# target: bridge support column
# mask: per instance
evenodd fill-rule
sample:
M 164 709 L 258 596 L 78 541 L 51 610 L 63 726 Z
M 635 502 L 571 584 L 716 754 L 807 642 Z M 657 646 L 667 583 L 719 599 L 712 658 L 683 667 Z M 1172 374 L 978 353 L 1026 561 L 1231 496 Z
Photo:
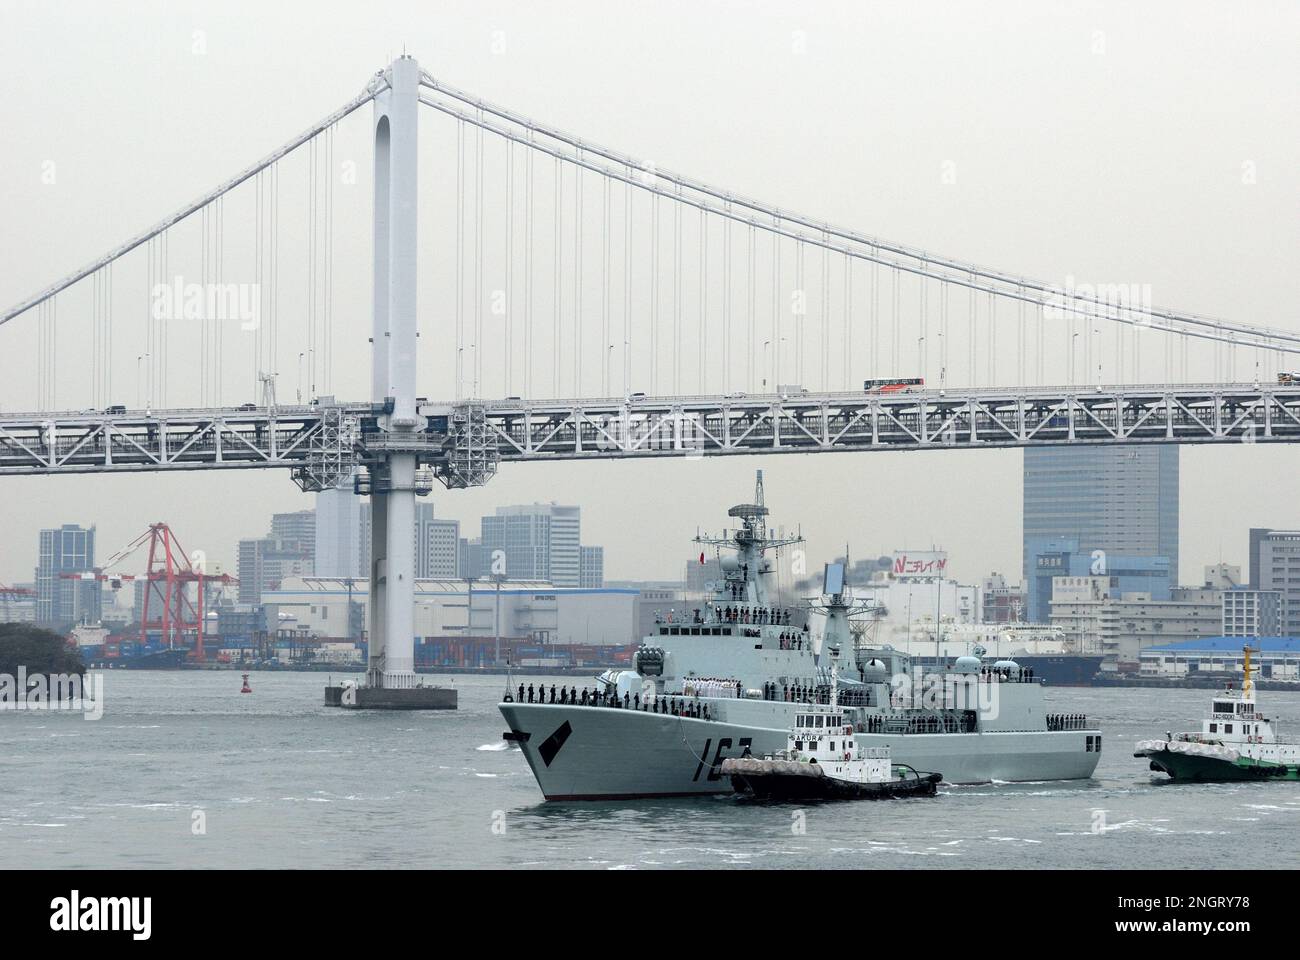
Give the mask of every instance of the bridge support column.
M 413 58 L 403 57 L 393 62 L 388 74 L 389 87 L 374 100 L 375 149 L 374 288 L 372 400 L 386 405 L 388 412 L 380 418 L 380 427 L 395 439 L 424 427 L 416 407 L 417 293 L 418 110 L 419 66 Z M 370 688 L 405 689 L 414 688 L 414 587 L 415 453 L 391 452 L 372 474 L 370 638 L 367 684 Z

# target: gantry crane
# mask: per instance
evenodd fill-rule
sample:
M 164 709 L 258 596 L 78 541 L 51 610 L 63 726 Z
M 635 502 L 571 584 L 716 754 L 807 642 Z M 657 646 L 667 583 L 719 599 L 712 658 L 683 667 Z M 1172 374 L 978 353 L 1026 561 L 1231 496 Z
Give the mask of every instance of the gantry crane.
M 166 522 L 150 524 L 146 531 L 109 559 L 103 566 L 92 571 L 63 574 L 63 578 L 108 581 L 114 590 L 119 589 L 124 581 L 143 580 L 146 584 L 140 627 L 141 646 L 147 644 L 150 633 L 158 633 L 168 648 L 183 646 L 184 635 L 193 633 L 194 643 L 191 658 L 199 663 L 205 661 L 204 638 L 205 585 L 213 583 L 224 585 L 238 583 L 237 579 L 226 574 L 208 574 L 201 559 L 191 560 Z M 148 563 L 144 575 L 121 574 L 110 569 L 148 543 Z M 190 584 L 196 584 L 196 597 L 191 599 L 188 588 Z

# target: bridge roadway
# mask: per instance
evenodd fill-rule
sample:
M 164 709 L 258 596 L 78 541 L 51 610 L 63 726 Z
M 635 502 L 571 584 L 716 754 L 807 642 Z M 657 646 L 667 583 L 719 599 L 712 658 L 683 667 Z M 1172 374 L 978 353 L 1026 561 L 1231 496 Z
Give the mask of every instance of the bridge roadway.
M 0 413 L 0 475 L 288 467 L 303 489 L 321 489 L 395 449 L 416 453 L 423 468 L 452 488 L 485 483 L 501 462 L 872 450 L 963 449 L 1070 444 L 1300 442 L 1300 385 L 1221 383 L 1006 389 L 923 390 L 882 395 L 856 392 L 554 400 L 420 401 L 425 427 L 412 435 L 386 431 L 383 405 L 321 400 L 309 405 L 115 412 Z

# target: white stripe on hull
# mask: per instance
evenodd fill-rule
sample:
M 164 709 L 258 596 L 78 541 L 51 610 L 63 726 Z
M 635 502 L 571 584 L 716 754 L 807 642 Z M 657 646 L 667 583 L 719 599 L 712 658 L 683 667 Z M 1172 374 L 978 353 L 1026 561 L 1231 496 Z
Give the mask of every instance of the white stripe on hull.
M 785 748 L 788 729 L 690 719 L 627 709 L 507 703 L 499 705 L 510 730 L 529 734 L 521 747 L 542 791 L 548 799 L 595 799 L 731 793 L 730 781 L 717 771 L 723 758 L 741 756 L 747 739 L 752 754 L 759 755 Z M 857 734 L 856 739 L 866 746 L 891 746 L 893 760 L 926 772 L 939 772 L 948 783 L 1085 779 L 1092 776 L 1101 754 L 1086 750 L 1086 737 L 1096 731 L 1040 732 L 1034 731 L 961 734 Z M 543 747 L 550 739 L 555 750 Z

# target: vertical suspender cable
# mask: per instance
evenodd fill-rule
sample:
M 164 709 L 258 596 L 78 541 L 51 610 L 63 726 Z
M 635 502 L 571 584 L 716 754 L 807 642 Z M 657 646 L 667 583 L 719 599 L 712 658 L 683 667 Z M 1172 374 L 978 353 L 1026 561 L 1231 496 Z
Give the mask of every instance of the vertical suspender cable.
M 113 403 L 112 394 L 113 388 L 112 384 L 113 306 L 113 270 L 114 264 L 110 262 L 106 269 L 106 287 L 105 304 L 106 326 L 106 394 Z
M 746 251 L 745 259 L 749 261 L 749 268 L 746 272 L 745 286 L 749 289 L 745 299 L 745 312 L 749 319 L 749 364 L 746 368 L 745 383 L 745 389 L 754 392 L 754 348 L 758 335 L 758 317 L 754 317 L 754 306 L 755 302 L 754 291 L 754 224 L 749 224 L 749 245 Z
M 794 301 L 792 303 L 792 322 L 794 327 L 795 381 L 801 385 L 804 381 L 804 345 L 805 327 L 807 320 L 807 292 L 804 280 L 804 244 L 796 242 L 795 247 L 796 260 Z
M 755 358 L 757 331 L 756 312 L 756 255 L 755 228 L 751 223 L 748 228 L 747 269 L 748 362 L 747 379 L 747 389 L 752 392 L 755 387 Z
M 699 351 L 697 367 L 698 374 L 698 389 L 701 394 L 705 392 L 707 355 L 708 351 L 707 325 L 708 279 L 708 257 L 707 214 L 701 209 L 699 216 L 699 258 L 700 262 L 699 279 Z
M 602 396 L 609 396 L 611 355 L 610 303 L 611 245 L 611 205 L 610 200 L 611 182 L 608 177 L 602 177 L 602 340 L 601 344 Z
M 926 279 L 923 275 L 918 275 L 919 293 L 919 303 L 920 337 L 918 341 L 918 362 L 920 369 L 920 376 L 924 379 L 927 375 L 929 342 L 928 337 L 928 290 Z
M 853 260 L 845 253 L 844 258 L 843 281 L 843 342 L 844 346 L 843 367 L 843 389 L 847 390 L 851 389 L 852 363 L 852 282 L 852 268 Z
M 1026 337 L 1025 304 L 1024 299 L 1017 300 L 1018 314 L 1018 384 L 1022 386 L 1026 385 L 1027 381 L 1025 373 L 1025 345 Z M 1018 290 L 1023 297 L 1023 285 Z
M 160 357 L 159 404 L 165 407 L 168 402 L 168 369 L 170 330 L 169 325 L 164 321 L 160 329 L 161 348 Z M 169 249 L 170 235 L 164 231 L 161 238 L 162 262 L 161 274 L 166 282 L 169 275 Z
M 765 392 L 776 392 L 777 380 L 777 359 L 779 347 L 780 315 L 780 278 L 779 234 L 772 231 L 771 280 L 771 301 L 772 325 L 769 343 L 771 358 L 765 357 L 764 378 L 772 377 Z M 770 358 L 770 366 L 767 362 Z
M 475 223 L 476 248 L 474 293 L 475 301 L 475 319 L 473 353 L 473 369 L 472 394 L 476 399 L 481 397 L 482 356 L 484 348 L 482 308 L 483 304 L 483 231 L 484 224 L 483 211 L 484 156 L 483 126 L 476 126 Z M 480 108 L 480 121 L 482 113 Z
M 582 333 L 582 314 L 583 308 L 582 273 L 583 205 L 583 168 L 575 164 L 575 225 L 574 248 L 575 297 L 574 312 L 574 397 L 582 396 L 581 375 L 583 338 Z
M 208 406 L 207 387 L 207 358 L 208 335 L 207 311 L 203 310 L 199 319 L 199 406 Z M 208 246 L 210 223 L 210 207 L 204 207 L 200 212 L 200 282 L 205 291 L 210 290 L 209 263 L 209 251 Z
M 324 133 L 323 145 L 324 163 L 323 196 L 323 241 L 322 271 L 323 277 L 322 304 L 322 335 L 320 363 L 322 392 L 331 393 L 331 379 L 332 253 L 333 145 L 334 129 L 332 125 Z
M 455 396 L 458 400 L 464 396 L 464 260 L 465 128 L 465 121 L 457 119 L 456 213 L 455 298 L 456 307 L 455 330 Z
M 553 264 L 554 274 L 552 287 L 553 317 L 552 349 L 553 377 L 553 397 L 558 398 L 560 394 L 560 378 L 562 294 L 562 236 L 563 196 L 563 169 L 560 159 L 555 157 L 553 169 L 553 202 L 554 206 L 553 225 L 554 239 L 553 248 Z
M 223 195 L 216 202 L 216 249 L 215 270 L 216 282 L 224 288 L 224 207 L 225 199 Z M 218 323 L 216 331 L 216 358 L 215 401 L 219 407 L 224 401 L 224 324 Z M 240 322 L 247 322 L 242 316 Z
M 674 228 L 675 232 L 674 247 L 674 331 L 672 348 L 673 352 L 673 389 L 675 394 L 680 394 L 680 372 L 683 343 L 681 333 L 682 308 L 681 297 L 682 250 L 682 232 L 681 203 L 677 202 L 673 204 L 674 212 Z
M 279 258 L 278 254 L 279 244 L 278 224 L 279 218 L 278 192 L 279 188 L 279 165 L 274 163 L 270 169 L 271 177 L 271 207 L 270 212 L 271 234 L 271 261 L 270 265 L 272 309 L 271 318 L 271 347 L 269 360 L 271 372 L 277 377 L 278 388 L 279 361 L 278 342 L 279 323 L 278 296 Z
M 997 349 L 996 300 L 991 291 L 988 296 L 989 352 L 989 381 L 988 386 L 997 386 L 997 375 L 996 371 L 997 357 Z
M 525 207 L 526 211 L 525 230 L 525 254 L 524 258 L 525 286 L 524 309 L 525 313 L 524 350 L 524 396 L 533 398 L 532 384 L 533 364 L 533 335 L 534 311 L 533 294 L 534 223 L 535 219 L 534 204 L 534 157 L 535 151 L 530 149 L 525 152 Z
M 650 329 L 651 341 L 650 372 L 651 394 L 658 394 L 658 368 L 660 357 L 659 336 L 660 314 L 659 306 L 660 300 L 660 241 L 659 232 L 660 210 L 660 196 L 656 193 L 651 193 L 649 197 L 651 212 L 651 244 Z
M 514 248 L 513 225 L 514 194 L 513 161 L 513 140 L 506 139 L 505 144 L 506 153 L 505 200 L 505 280 L 504 299 L 505 321 L 504 363 L 505 395 L 513 394 L 513 313 L 514 309 L 513 290 L 513 256 Z
M 723 264 L 721 273 L 722 293 L 722 323 L 721 346 L 722 371 L 721 378 L 721 389 L 723 393 L 729 392 L 730 372 L 731 321 L 731 219 L 723 218 L 721 225 L 723 236 Z
M 901 299 L 899 270 L 895 266 L 892 270 L 892 290 L 891 294 L 893 323 L 892 338 L 892 363 L 893 371 L 892 375 L 897 376 L 901 375 Z
M 259 172 L 255 179 L 254 188 L 254 282 L 258 291 L 259 311 L 259 322 L 250 339 L 251 381 L 254 391 L 258 389 L 261 370 L 260 358 L 262 341 L 269 311 L 267 296 L 268 291 L 264 279 L 264 241 L 263 218 L 264 172 Z M 261 395 L 256 393 L 258 403 L 261 404 Z M 153 397 L 153 385 L 151 381 L 150 393 Z
M 940 300 L 941 304 L 940 313 L 940 386 L 946 385 L 949 343 L 949 302 L 950 294 L 949 283 L 940 283 Z
M 882 365 L 882 356 L 880 344 L 881 338 L 881 327 L 879 313 L 880 287 L 880 264 L 874 261 L 871 264 L 871 323 L 873 344 L 871 362 L 871 369 L 873 373 L 873 378 L 879 378 Z M 873 248 L 873 252 L 878 255 L 877 248 Z
M 308 286 L 306 302 L 307 306 L 306 369 L 305 374 L 300 370 L 299 377 L 305 376 L 310 398 L 315 358 L 315 348 L 317 296 L 317 180 L 317 138 L 311 138 L 306 155 L 307 168 L 307 282 Z M 302 402 L 300 394 L 303 384 L 299 382 L 295 396 L 298 402 Z
M 974 388 L 977 384 L 976 355 L 977 333 L 976 329 L 978 312 L 977 307 L 976 292 L 973 285 L 969 289 L 968 308 L 968 387 Z M 975 274 L 971 273 L 971 280 L 973 284 Z
M 829 263 L 830 251 L 823 248 L 820 252 L 822 265 L 822 278 L 820 294 L 822 303 L 821 341 L 822 363 L 821 390 L 831 390 L 829 368 L 830 359 L 829 342 L 830 263 Z M 829 239 L 829 235 L 824 233 L 824 239 Z
M 623 318 L 623 392 L 625 396 L 630 390 L 632 339 L 632 254 L 633 232 L 633 198 L 631 185 L 627 183 L 624 187 L 624 259 L 623 282 L 624 303 Z M 627 174 L 632 175 L 630 166 Z

